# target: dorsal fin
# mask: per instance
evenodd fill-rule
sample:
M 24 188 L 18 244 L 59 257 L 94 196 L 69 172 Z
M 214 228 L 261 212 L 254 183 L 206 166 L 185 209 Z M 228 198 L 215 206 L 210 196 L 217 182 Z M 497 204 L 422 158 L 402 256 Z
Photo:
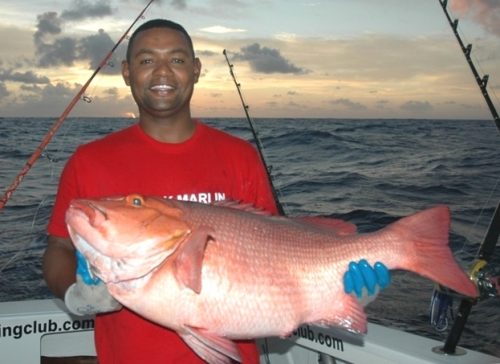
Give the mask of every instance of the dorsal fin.
M 243 203 L 238 201 L 232 200 L 225 200 L 223 201 L 219 201 L 214 203 L 213 205 L 216 206 L 236 209 L 239 210 L 253 213 L 266 216 L 270 216 L 273 215 L 269 212 L 260 208 L 258 208 L 253 205 L 249 203 Z

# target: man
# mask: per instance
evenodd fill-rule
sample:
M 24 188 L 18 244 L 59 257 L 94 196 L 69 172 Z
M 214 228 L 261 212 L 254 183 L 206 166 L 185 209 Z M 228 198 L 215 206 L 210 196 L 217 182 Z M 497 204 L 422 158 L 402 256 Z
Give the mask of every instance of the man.
M 44 276 L 49 287 L 57 297 L 64 298 L 69 310 L 75 313 L 106 313 L 95 316 L 95 341 L 99 363 L 203 363 L 201 359 L 172 331 L 152 323 L 121 306 L 110 296 L 102 282 L 93 282 L 89 279 L 85 260 L 80 256 L 77 264 L 75 252 L 64 222 L 64 213 L 73 198 L 92 198 L 135 193 L 208 202 L 229 199 L 250 203 L 275 214 L 277 211 L 265 170 L 254 148 L 246 142 L 207 126 L 191 117 L 190 100 L 201 71 L 201 62 L 195 56 L 191 38 L 182 26 L 170 21 L 158 19 L 145 23 L 135 31 L 130 39 L 126 59 L 122 65 L 122 76 L 130 89 L 139 109 L 139 123 L 80 147 L 69 160 L 62 174 L 53 214 L 48 227 L 49 237 L 43 264 Z M 258 353 L 253 341 L 242 341 L 237 344 L 244 363 L 258 363 Z M 75 273 L 78 265 L 77 278 L 75 284 Z

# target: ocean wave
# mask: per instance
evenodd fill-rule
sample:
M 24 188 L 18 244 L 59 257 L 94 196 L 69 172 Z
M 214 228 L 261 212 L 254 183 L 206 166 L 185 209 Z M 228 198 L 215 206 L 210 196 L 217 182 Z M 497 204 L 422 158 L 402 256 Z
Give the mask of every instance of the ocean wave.
M 470 264 L 483 238 L 500 197 L 498 178 L 500 174 L 500 145 L 494 123 L 486 121 L 425 120 L 399 120 L 279 119 L 254 119 L 259 137 L 263 142 L 266 161 L 272 167 L 272 173 L 281 201 L 290 215 L 316 215 L 336 217 L 355 223 L 361 233 L 377 230 L 401 217 L 436 204 L 447 204 L 452 212 L 451 247 L 464 265 Z M 65 161 L 77 145 L 128 125 L 133 121 L 125 119 L 73 118 L 67 120 L 47 150 L 54 157 L 52 162 L 45 158 L 29 174 L 0 215 L 0 267 L 5 266 L 0 273 L 0 301 L 52 297 L 41 278 L 41 257 L 44 247 L 45 227 L 49 218 L 59 175 Z M 395 273 L 393 282 L 368 309 L 370 319 L 385 325 L 434 336 L 438 335 L 429 325 L 426 316 L 433 283 L 414 275 Z M 48 118 L 0 119 L 0 187 L 8 186 L 16 176 L 26 159 L 35 149 L 54 121 Z M 469 331 L 463 334 L 464 343 L 499 355 L 500 305 L 482 304 L 470 320 Z M 249 140 L 253 138 L 246 119 L 216 118 L 207 120 L 210 124 Z M 500 250 L 492 259 L 500 265 Z

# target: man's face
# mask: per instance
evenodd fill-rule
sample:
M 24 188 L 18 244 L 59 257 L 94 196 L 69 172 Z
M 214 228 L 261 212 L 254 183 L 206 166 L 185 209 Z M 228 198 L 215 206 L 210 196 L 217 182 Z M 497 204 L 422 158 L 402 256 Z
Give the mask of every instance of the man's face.
M 166 117 L 185 111 L 189 111 L 189 104 L 194 85 L 198 80 L 201 68 L 199 60 L 194 58 L 188 41 L 184 34 L 176 30 L 165 28 L 152 28 L 139 33 L 132 44 L 131 55 L 129 62 L 124 62 L 122 66 L 122 73 L 125 81 L 131 88 L 133 96 L 141 112 L 141 116 Z

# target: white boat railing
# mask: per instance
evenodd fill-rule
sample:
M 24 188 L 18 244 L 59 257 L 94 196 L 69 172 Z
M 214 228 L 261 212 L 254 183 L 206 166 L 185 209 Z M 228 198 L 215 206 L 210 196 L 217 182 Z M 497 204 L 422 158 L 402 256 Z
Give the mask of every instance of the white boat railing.
M 321 363 L 326 364 L 334 363 L 339 364 L 359 363 L 376 364 L 429 364 L 433 363 L 452 364 L 500 364 L 500 358 L 488 355 L 475 351 L 461 348 L 457 348 L 458 355 L 448 355 L 438 352 L 444 343 L 435 340 L 402 331 L 368 323 L 368 334 L 361 338 L 347 335 L 340 330 L 330 329 L 324 329 L 307 325 L 301 326 L 297 332 L 286 340 L 273 338 L 258 341 L 262 352 L 269 351 L 268 362 L 265 354 L 261 356 L 261 364 L 317 364 L 319 352 L 322 356 Z
M 95 351 L 93 337 L 94 317 L 74 317 L 65 311 L 62 301 L 55 299 L 47 299 L 45 300 L 36 300 L 9 302 L 0 302 L 0 363 L 40 364 L 41 356 L 54 357 L 85 356 L 95 356 Z
M 438 341 L 369 323 L 367 335 L 362 339 L 358 336 L 349 336 L 339 330 L 319 328 L 307 325 L 302 326 L 291 336 L 285 340 L 276 338 L 258 340 L 262 364 L 318 364 L 318 355 L 324 355 L 322 363 L 349 363 L 388 364 L 411 363 L 500 364 L 500 358 L 470 350 L 460 349 L 460 355 L 445 355 L 435 351 L 444 344 Z M 9 302 L 0 302 L 0 363 L 40 364 L 41 356 L 50 357 L 95 356 L 93 337 L 94 317 L 75 317 L 67 313 L 62 302 L 56 299 Z

